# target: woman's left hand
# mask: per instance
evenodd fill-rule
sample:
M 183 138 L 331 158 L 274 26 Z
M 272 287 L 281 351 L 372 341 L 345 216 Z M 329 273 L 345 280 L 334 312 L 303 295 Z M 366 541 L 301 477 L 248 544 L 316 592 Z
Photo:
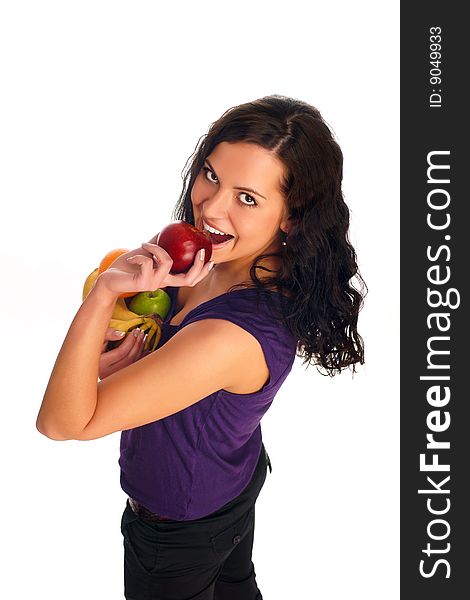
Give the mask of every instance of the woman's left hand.
M 102 380 L 113 373 L 137 361 L 151 353 L 149 350 L 144 351 L 144 339 L 142 335 L 135 336 L 135 330 L 129 331 L 124 339 L 120 336 L 115 335 L 117 332 L 112 328 L 108 328 L 105 334 L 105 340 L 102 347 L 99 364 L 99 378 Z M 120 345 L 114 349 L 108 350 L 108 341 L 115 341 L 122 340 Z
M 105 288 L 108 293 L 116 295 L 126 292 L 132 292 L 137 293 L 145 291 L 151 291 L 169 286 L 174 287 L 188 286 L 192 287 L 201 281 L 210 271 L 211 262 L 204 263 L 200 258 L 200 251 L 196 253 L 193 264 L 186 273 L 178 274 L 170 274 L 173 261 L 168 253 L 161 247 L 156 244 L 142 243 L 143 254 L 136 254 L 134 250 L 117 258 L 107 270 L 100 274 L 96 282 L 99 287 Z

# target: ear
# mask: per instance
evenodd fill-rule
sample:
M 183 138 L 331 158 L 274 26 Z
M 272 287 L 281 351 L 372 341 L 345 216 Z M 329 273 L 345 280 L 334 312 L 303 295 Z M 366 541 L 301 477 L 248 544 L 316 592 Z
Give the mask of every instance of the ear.
M 293 225 L 293 221 L 292 221 L 291 217 L 286 214 L 280 224 L 280 228 L 284 233 L 288 233 L 290 229 Z

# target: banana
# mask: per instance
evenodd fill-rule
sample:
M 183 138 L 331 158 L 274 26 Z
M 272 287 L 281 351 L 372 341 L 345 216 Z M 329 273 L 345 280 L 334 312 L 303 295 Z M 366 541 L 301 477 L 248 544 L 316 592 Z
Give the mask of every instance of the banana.
M 142 316 L 129 310 L 123 298 L 118 298 L 115 305 L 112 316 L 113 319 L 122 320 L 133 320 Z
M 111 319 L 108 326 L 119 331 L 124 331 L 130 334 L 131 329 L 138 327 L 143 331 L 148 331 L 148 336 L 144 348 L 146 351 L 150 345 L 150 341 L 154 336 L 152 351 L 156 349 L 161 337 L 161 328 L 151 317 L 138 317 L 137 319 L 127 320 Z
M 147 351 L 151 340 L 154 336 L 152 351 L 156 349 L 161 337 L 161 328 L 159 323 L 151 317 L 139 315 L 129 310 L 123 298 L 117 298 L 111 319 L 108 326 L 115 329 L 129 333 L 130 330 L 140 326 L 140 330 L 148 331 L 148 336 L 144 348 Z M 87 297 L 100 273 L 99 268 L 95 268 L 87 277 L 84 284 L 82 294 L 82 301 Z
M 86 279 L 83 288 L 82 297 L 82 301 L 84 300 L 89 293 L 99 275 L 99 268 L 97 268 L 91 272 Z
M 121 331 L 128 331 L 132 328 L 139 327 L 144 331 L 149 331 L 149 334 L 145 344 L 144 349 L 148 349 L 151 338 L 155 335 L 152 351 L 156 348 L 161 336 L 161 327 L 153 318 L 143 315 L 139 315 L 128 309 L 126 304 L 123 298 L 118 298 L 115 305 L 109 327 L 112 327 Z

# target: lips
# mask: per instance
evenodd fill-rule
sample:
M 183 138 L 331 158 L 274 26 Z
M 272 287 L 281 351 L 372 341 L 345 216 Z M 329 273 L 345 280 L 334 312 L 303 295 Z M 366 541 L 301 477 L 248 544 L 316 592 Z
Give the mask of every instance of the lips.
M 202 216 L 199 221 L 199 229 L 200 229 L 209 233 L 211 233 L 209 231 L 204 228 L 204 223 L 209 226 L 220 231 L 217 227 L 203 218 Z M 227 235 L 231 237 L 231 238 L 235 237 L 231 234 L 226 233 L 223 235 Z M 218 235 L 220 234 L 215 234 Z
M 235 239 L 233 238 L 231 238 L 228 240 L 216 243 L 212 243 L 212 250 L 215 251 L 228 245 Z
M 233 236 L 229 235 L 224 235 L 216 234 L 209 232 L 209 237 L 213 245 L 214 244 L 215 245 L 223 243 L 233 239 Z
M 204 222 L 213 227 L 213 226 L 204 219 L 202 214 L 198 221 L 198 227 L 209 239 L 212 244 L 213 249 L 222 248 L 234 239 L 235 239 L 235 236 L 228 234 L 224 235 L 216 234 L 210 232 L 204 228 Z

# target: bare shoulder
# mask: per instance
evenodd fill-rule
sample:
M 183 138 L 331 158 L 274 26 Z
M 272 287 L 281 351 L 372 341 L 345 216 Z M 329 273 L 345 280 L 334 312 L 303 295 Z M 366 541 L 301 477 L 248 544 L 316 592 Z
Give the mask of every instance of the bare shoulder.
M 269 379 L 269 371 L 261 344 L 249 331 L 230 321 L 215 319 L 210 319 L 217 322 L 214 327 L 219 328 L 220 332 L 224 331 L 231 340 L 239 345 L 239 351 L 241 354 L 233 373 L 234 381 L 233 385 L 227 385 L 223 388 L 231 393 L 244 394 L 253 393 L 259 390 L 266 384 Z
M 190 345 L 194 352 L 200 351 L 202 339 L 204 338 L 204 346 L 208 352 L 212 349 L 209 360 L 224 360 L 230 372 L 227 376 L 227 382 L 221 388 L 233 393 L 244 394 L 256 392 L 263 387 L 269 378 L 269 371 L 260 342 L 247 330 L 231 321 L 224 319 L 208 318 L 191 323 L 180 330 L 164 347 L 173 341 Z M 172 346 L 169 347 L 169 351 L 178 352 L 176 343 L 171 351 Z M 215 358 L 215 352 L 219 352 L 219 357 Z

